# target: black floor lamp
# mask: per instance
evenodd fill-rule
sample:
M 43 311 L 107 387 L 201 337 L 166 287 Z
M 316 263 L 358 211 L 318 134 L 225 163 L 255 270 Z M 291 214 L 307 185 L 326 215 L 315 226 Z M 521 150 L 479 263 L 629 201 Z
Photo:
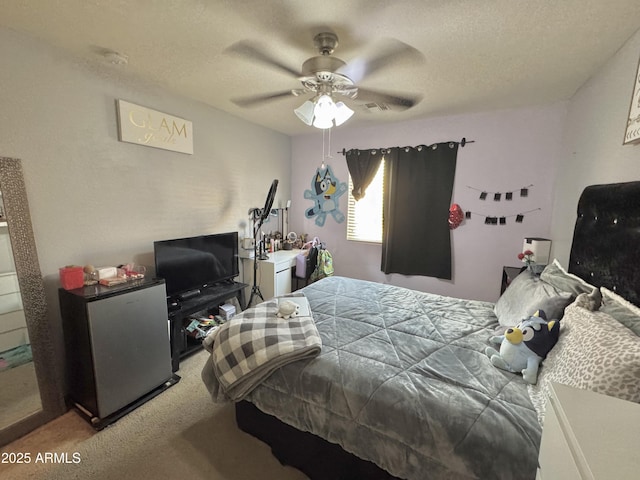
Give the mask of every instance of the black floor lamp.
M 251 306 L 253 300 L 256 295 L 264 301 L 264 300 L 259 287 L 257 284 L 257 278 L 258 260 L 264 260 L 269 258 L 263 251 L 259 256 L 258 253 L 258 234 L 264 222 L 269 215 L 273 204 L 278 184 L 278 180 L 276 178 L 272 183 L 265 202 L 264 208 L 261 210 L 257 208 L 252 210 L 253 220 L 254 225 L 253 229 L 254 249 L 253 282 L 250 296 L 247 304 L 247 308 Z

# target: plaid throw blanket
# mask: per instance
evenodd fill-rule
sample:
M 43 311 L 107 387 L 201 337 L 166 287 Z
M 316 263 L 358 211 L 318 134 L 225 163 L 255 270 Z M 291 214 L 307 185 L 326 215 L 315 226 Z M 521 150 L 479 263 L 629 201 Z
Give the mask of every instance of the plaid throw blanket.
M 212 350 L 212 361 L 214 372 L 219 384 L 218 397 L 223 396 L 234 401 L 240 401 L 265 379 L 281 366 L 302 359 L 317 356 L 321 349 L 321 340 L 311 314 L 306 298 L 301 294 L 295 294 L 288 297 L 280 297 L 284 300 L 296 296 L 296 303 L 302 304 L 301 313 L 308 312 L 308 316 L 299 316 L 287 319 L 277 317 L 278 298 L 260 304 L 237 315 L 214 332 L 211 340 L 207 338 L 204 345 L 213 341 Z

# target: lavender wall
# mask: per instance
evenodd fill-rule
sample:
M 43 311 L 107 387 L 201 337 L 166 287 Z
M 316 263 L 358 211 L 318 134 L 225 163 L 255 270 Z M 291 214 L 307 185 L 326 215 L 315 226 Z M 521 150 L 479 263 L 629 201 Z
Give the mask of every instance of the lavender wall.
M 316 226 L 313 219 L 304 219 L 304 211 L 313 204 L 304 198 L 304 190 L 311 188 L 312 177 L 322 161 L 323 143 L 322 132 L 318 130 L 292 139 L 292 174 L 290 224 L 293 231 L 319 237 L 326 242 L 334 258 L 336 274 L 397 285 L 450 296 L 494 301 L 498 298 L 503 265 L 520 265 L 516 257 L 521 250 L 523 238 L 529 236 L 549 236 L 550 230 L 553 190 L 566 110 L 566 103 L 543 107 L 427 119 L 358 129 L 338 128 L 331 133 L 331 158 L 328 163 L 340 181 L 349 181 L 345 158 L 336 152 L 343 149 L 384 147 L 426 144 L 465 138 L 476 141 L 459 150 L 453 200 L 464 209 L 490 216 L 507 216 L 534 209 L 541 210 L 526 214 L 522 224 L 515 223 L 515 217 L 508 218 L 505 226 L 484 225 L 484 216 L 475 215 L 452 232 L 453 279 L 449 281 L 420 276 L 386 275 L 380 271 L 381 245 L 346 240 L 346 222 L 338 224 L 329 216 L 323 228 Z M 516 192 L 512 201 L 479 200 L 479 192 L 468 187 L 495 192 L 517 190 L 532 183 L 528 198 L 522 198 Z M 415 255 L 426 245 L 420 238 L 415 238 Z M 346 216 L 347 204 L 346 195 L 340 198 L 340 208 Z

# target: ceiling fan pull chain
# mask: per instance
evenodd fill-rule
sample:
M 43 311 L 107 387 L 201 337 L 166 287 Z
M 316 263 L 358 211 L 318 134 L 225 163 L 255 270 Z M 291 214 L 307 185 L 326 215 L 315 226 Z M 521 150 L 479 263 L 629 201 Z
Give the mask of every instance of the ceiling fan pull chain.
M 325 168 L 325 133 L 326 129 L 323 129 L 322 132 L 322 156 L 321 169 L 324 170 Z
M 327 168 L 326 164 L 328 160 L 333 158 L 331 154 L 331 128 L 326 128 L 328 129 L 323 129 L 322 136 L 322 160 L 320 169 L 323 170 Z M 326 131 L 329 134 L 325 134 Z

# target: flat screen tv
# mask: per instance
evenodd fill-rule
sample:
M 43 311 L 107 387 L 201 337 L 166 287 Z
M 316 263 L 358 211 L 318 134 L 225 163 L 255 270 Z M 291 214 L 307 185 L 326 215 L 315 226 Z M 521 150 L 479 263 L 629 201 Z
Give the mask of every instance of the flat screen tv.
M 174 297 L 232 279 L 239 275 L 238 256 L 238 232 L 233 232 L 159 241 L 154 242 L 154 250 L 156 275 L 164 279 L 166 284 L 167 296 Z

